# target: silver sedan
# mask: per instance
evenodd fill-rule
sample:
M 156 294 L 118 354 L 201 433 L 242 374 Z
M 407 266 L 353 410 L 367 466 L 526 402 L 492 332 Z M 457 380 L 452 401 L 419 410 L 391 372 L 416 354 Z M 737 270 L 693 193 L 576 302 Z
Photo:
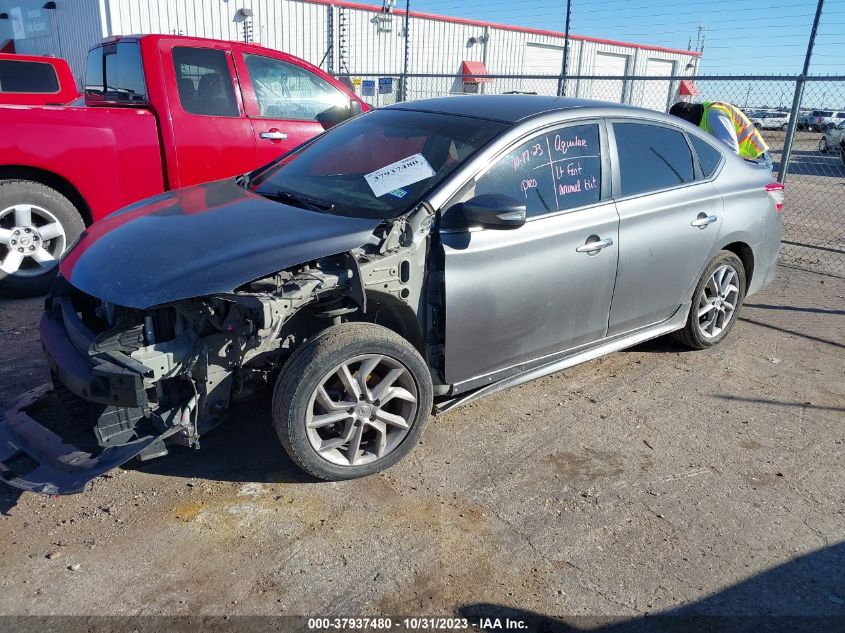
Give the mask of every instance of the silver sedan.
M 65 260 L 41 322 L 42 340 L 61 393 L 100 405 L 92 435 L 105 450 L 88 460 L 62 441 L 37 446 L 36 392 L 25 393 L 0 420 L 0 463 L 23 451 L 40 467 L 5 480 L 21 488 L 53 493 L 80 491 L 88 479 L 132 457 L 156 458 L 173 443 L 199 447 L 199 436 L 224 419 L 236 400 L 273 387 L 272 417 L 281 444 L 294 462 L 316 477 L 333 480 L 364 476 L 388 467 L 410 451 L 431 414 L 667 333 L 696 350 L 719 344 L 735 326 L 742 301 L 773 279 L 780 241 L 783 190 L 765 166 L 744 161 L 702 130 L 677 118 L 624 105 L 538 96 L 478 95 L 401 103 L 350 119 L 253 174 L 165 194 L 94 224 Z M 181 233 L 193 238 L 174 250 L 167 237 Z

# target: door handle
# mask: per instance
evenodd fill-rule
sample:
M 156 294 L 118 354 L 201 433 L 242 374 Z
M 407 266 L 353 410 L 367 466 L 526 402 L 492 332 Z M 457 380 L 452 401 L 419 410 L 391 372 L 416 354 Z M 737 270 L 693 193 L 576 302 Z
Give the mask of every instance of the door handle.
M 260 138 L 270 140 L 286 140 L 288 135 L 274 128 L 270 130 L 260 133 Z
M 697 218 L 697 219 L 691 222 L 691 226 L 698 228 L 703 230 L 704 229 L 711 224 L 717 222 L 718 220 L 717 216 L 709 215 L 709 216 L 703 213 L 700 213 Z
M 585 244 L 576 248 L 576 252 L 582 253 L 595 254 L 597 253 L 606 247 L 612 246 L 614 242 L 611 238 L 607 238 L 598 240 L 585 242 Z M 592 238 L 597 236 L 591 236 Z

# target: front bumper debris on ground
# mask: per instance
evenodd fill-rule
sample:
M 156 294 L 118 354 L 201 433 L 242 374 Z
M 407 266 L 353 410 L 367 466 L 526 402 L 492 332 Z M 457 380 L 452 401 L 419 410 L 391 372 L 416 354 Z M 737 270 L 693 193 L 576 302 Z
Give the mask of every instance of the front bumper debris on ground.
M 37 420 L 42 416 L 56 415 L 68 417 L 55 397 L 52 385 L 46 384 L 29 391 L 8 403 L 7 408 L 0 413 L 0 477 L 8 484 L 22 490 L 47 494 L 70 494 L 83 492 L 87 483 L 93 479 L 135 457 L 145 449 L 178 429 L 171 429 L 159 436 L 147 436 L 122 445 L 105 448 L 97 453 L 91 453 L 68 443 Z

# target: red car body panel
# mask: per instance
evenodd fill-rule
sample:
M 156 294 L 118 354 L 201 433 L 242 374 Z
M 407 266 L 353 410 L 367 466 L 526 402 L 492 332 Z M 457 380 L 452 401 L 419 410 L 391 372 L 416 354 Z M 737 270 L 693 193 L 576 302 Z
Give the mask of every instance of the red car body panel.
M 39 107 L 7 106 L 0 109 L 0 124 L 5 132 L 0 137 L 0 155 L 3 165 L 35 169 L 55 175 L 74 186 L 86 203 L 94 220 L 132 202 L 162 192 L 164 188 L 162 164 L 157 121 L 152 112 L 142 109 L 45 106 Z
M 247 52 L 298 65 L 332 85 L 365 111 L 370 108 L 334 78 L 303 60 L 263 46 L 181 36 L 149 35 L 108 38 L 100 46 L 118 42 L 135 42 L 139 45 L 149 103 L 112 105 L 87 98 L 85 107 L 0 107 L 0 127 L 13 133 L 0 135 L 0 178 L 21 168 L 42 172 L 61 179 L 78 192 L 90 212 L 91 222 L 135 201 L 172 189 L 233 176 L 257 168 L 323 131 L 322 126 L 314 120 L 304 121 L 269 119 L 258 116 L 255 93 L 241 56 Z M 176 47 L 221 49 L 227 53 L 232 84 L 238 105 L 238 116 L 224 117 L 186 113 L 180 101 L 172 51 Z M 260 134 L 277 129 L 287 135 L 285 140 L 262 139 Z
M 54 92 L 4 92 L 0 85 L 0 104 L 31 105 L 57 105 L 66 104 L 78 97 L 79 94 L 75 80 L 68 64 L 65 60 L 57 58 L 6 53 L 0 53 L 0 62 L 19 63 L 36 63 L 50 65 L 55 72 L 58 84 L 58 90 Z

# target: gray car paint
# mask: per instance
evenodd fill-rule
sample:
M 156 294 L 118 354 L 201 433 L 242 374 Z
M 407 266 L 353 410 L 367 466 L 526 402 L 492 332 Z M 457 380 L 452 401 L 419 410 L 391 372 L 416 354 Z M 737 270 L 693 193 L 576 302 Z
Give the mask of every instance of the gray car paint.
M 773 278 L 780 240 L 781 219 L 764 187 L 774 180 L 769 171 L 725 151 L 699 128 L 669 115 L 618 104 L 586 105 L 579 102 L 577 107 L 520 118 L 523 111 L 515 108 L 511 115 L 520 122 L 475 157 L 428 197 L 432 207 L 445 212 L 471 180 L 485 171 L 503 153 L 542 128 L 587 119 L 632 119 L 670 126 L 706 140 L 723 154 L 724 162 L 712 178 L 657 194 L 639 196 L 640 202 L 617 201 L 630 238 L 619 233 L 618 253 L 653 253 L 663 245 L 663 256 L 653 258 L 654 267 L 638 266 L 635 255 L 625 259 L 620 296 L 626 298 L 612 332 L 587 327 L 584 332 L 594 339 L 576 347 L 586 359 L 590 348 L 618 349 L 620 339 L 644 340 L 651 331 L 655 336 L 681 327 L 694 288 L 705 266 L 719 250 L 737 241 L 750 245 L 754 256 L 754 273 L 747 292 L 751 295 Z M 540 308 L 561 290 L 549 280 L 548 264 L 543 255 L 519 260 L 520 274 L 505 278 L 499 272 L 502 248 L 517 247 L 523 240 L 521 233 L 535 230 L 529 222 L 525 227 L 486 239 L 476 233 L 490 230 L 474 229 L 460 255 L 452 250 L 458 237 L 442 235 L 445 250 L 446 334 L 445 358 L 447 375 L 455 379 L 451 393 L 458 393 L 529 371 L 532 367 L 548 366 L 554 357 L 565 357 L 573 348 L 572 325 L 562 326 L 557 352 L 549 341 L 523 337 L 520 345 L 511 331 L 487 318 L 493 296 L 501 303 L 513 304 L 533 297 L 532 310 L 522 310 L 519 332 L 546 331 L 549 312 Z M 594 279 L 573 274 L 571 302 L 588 300 Z M 721 208 L 719 224 L 703 231 L 689 225 L 701 211 L 715 211 Z M 461 334 L 478 331 L 482 327 L 487 336 L 474 335 L 479 345 L 452 345 Z M 573 244 L 580 229 L 582 242 L 600 227 L 588 224 L 574 229 Z M 655 294 L 644 291 L 639 299 L 636 293 L 654 281 L 669 285 Z M 470 110 L 472 96 L 449 109 L 462 113 Z M 612 165 L 614 179 L 619 182 L 616 161 Z M 496 110 L 495 117 L 507 119 L 506 113 Z M 667 212 L 654 211 L 654 201 Z M 604 223 L 608 218 L 596 216 L 596 222 Z M 495 242 L 499 249 L 483 248 Z M 518 292 L 513 290 L 513 282 L 520 285 Z M 644 220 L 649 215 L 654 227 Z

